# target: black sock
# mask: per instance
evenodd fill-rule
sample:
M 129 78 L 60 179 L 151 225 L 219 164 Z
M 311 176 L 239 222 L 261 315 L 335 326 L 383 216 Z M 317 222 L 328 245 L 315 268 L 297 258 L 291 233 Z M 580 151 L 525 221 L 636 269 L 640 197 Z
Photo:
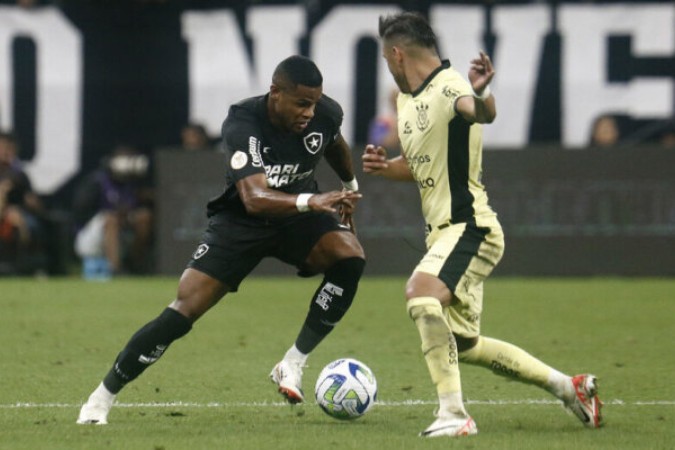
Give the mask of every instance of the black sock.
M 297 338 L 295 344 L 299 351 L 306 354 L 310 353 L 332 330 L 344 315 L 351 305 L 357 290 L 358 284 L 365 265 L 365 259 L 353 257 L 339 261 L 326 271 L 323 281 L 313 296 L 307 317 Z
M 128 383 L 136 378 L 150 365 L 159 359 L 170 344 L 190 331 L 192 324 L 190 320 L 178 312 L 170 308 L 166 308 L 158 317 L 144 326 L 135 333 L 122 351 L 118 355 L 113 366 L 102 382 L 111 393 L 116 394 Z

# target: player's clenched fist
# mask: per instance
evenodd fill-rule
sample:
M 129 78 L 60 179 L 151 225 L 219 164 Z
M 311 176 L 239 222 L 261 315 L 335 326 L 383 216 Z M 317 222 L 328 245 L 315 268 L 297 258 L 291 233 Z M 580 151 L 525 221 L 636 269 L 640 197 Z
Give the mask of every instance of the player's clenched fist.
M 363 172 L 375 175 L 381 174 L 380 172 L 388 167 L 386 149 L 380 146 L 367 145 L 362 156 Z

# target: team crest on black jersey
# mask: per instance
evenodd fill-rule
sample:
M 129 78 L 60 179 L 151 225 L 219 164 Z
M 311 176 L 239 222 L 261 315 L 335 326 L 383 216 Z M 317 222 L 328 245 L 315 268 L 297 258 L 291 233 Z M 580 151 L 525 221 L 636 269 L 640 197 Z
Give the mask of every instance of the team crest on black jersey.
M 323 134 L 319 132 L 312 132 L 303 138 L 303 142 L 306 150 L 312 154 L 316 154 L 322 147 L 323 141 Z
M 209 248 L 208 244 L 201 243 L 196 250 L 193 255 L 193 259 L 198 259 L 208 252 Z

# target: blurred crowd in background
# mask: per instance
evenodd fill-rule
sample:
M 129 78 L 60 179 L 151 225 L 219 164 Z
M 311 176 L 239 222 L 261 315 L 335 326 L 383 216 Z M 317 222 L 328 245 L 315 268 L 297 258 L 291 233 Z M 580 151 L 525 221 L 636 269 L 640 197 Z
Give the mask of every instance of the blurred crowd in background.
M 0 276 L 64 274 L 72 270 L 81 271 L 83 277 L 93 280 L 105 280 L 117 275 L 145 275 L 153 273 L 154 203 L 154 186 L 152 168 L 152 151 L 145 151 L 132 144 L 119 144 L 112 147 L 108 156 L 102 159 L 97 169 L 79 177 L 68 211 L 51 211 L 44 206 L 40 196 L 33 191 L 31 181 L 22 168 L 20 157 L 20 138 L 11 132 L 0 132 Z M 175 146 L 151 150 L 164 151 L 216 151 L 215 140 L 208 136 L 203 126 L 195 123 L 188 123 L 180 131 L 180 140 Z
M 22 167 L 22 137 L 13 130 L 0 130 L 0 275 L 58 275 L 76 272 L 91 280 L 104 280 L 120 274 L 140 275 L 153 273 L 154 213 L 153 155 L 157 151 L 218 151 L 218 136 L 209 136 L 204 126 L 197 123 L 188 123 L 175 133 L 175 145 L 149 149 L 147 143 L 139 144 L 131 142 L 107 143 L 108 150 L 95 169 L 77 175 L 67 208 L 52 209 L 33 191 L 32 181 Z M 633 146 L 643 142 L 675 151 L 675 120 L 659 121 L 637 130 L 632 126 L 630 116 L 602 115 L 595 119 L 587 148 L 608 149 Z M 387 109 L 372 119 L 368 128 L 368 143 L 384 146 L 395 151 L 398 146 L 396 119 L 396 91 L 391 91 Z M 0 0 L 0 5 L 17 5 L 24 8 L 67 4 L 69 0 Z M 125 3 L 144 5 L 177 3 L 184 4 L 189 2 L 175 0 L 125 0 Z M 319 10 L 331 7 L 330 3 L 317 0 L 297 0 L 309 9 Z M 243 8 L 259 3 L 253 0 L 236 0 L 228 3 L 234 8 Z M 210 7 L 211 1 L 192 1 L 190 7 Z M 430 2 L 411 1 L 410 9 L 421 9 Z M 523 3 L 528 2 L 495 0 L 482 2 L 488 4 Z M 607 3 L 593 1 L 576 3 Z M 284 4 L 295 2 L 278 1 Z

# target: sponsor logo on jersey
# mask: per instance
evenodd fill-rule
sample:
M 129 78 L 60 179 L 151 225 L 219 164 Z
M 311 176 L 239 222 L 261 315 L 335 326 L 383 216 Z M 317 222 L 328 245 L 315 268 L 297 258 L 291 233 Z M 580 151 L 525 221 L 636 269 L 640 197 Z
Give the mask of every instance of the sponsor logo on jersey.
M 412 156 L 407 159 L 408 164 L 411 169 L 413 169 L 417 166 L 423 164 L 432 162 L 431 161 L 431 156 L 426 154 L 422 154 L 424 155 L 420 155 Z
M 234 170 L 238 170 L 243 168 L 248 162 L 248 158 L 247 154 L 242 151 L 238 150 L 231 156 L 230 165 Z
M 312 175 L 313 170 L 305 172 L 299 172 L 300 164 L 276 164 L 274 165 L 265 166 L 265 170 L 266 174 L 268 187 L 275 188 L 288 185 L 303 179 L 307 178 Z
M 197 259 L 201 258 L 204 254 L 206 254 L 210 247 L 206 244 L 200 244 L 197 249 L 194 253 L 193 255 L 193 259 Z
M 308 152 L 312 154 L 316 154 L 321 148 L 323 143 L 323 134 L 319 132 L 313 132 L 305 136 L 303 140 L 304 145 Z
M 412 129 L 410 124 L 407 120 L 404 124 L 404 128 L 403 133 L 405 135 L 412 134 Z
M 434 188 L 435 186 L 435 182 L 434 178 L 430 177 L 423 179 L 418 179 L 417 182 L 420 189 Z
M 458 90 L 445 85 L 441 90 L 442 94 L 448 98 L 453 104 L 460 95 L 460 93 Z
M 258 139 L 253 136 L 249 136 L 249 153 L 251 157 L 252 161 L 251 165 L 254 167 L 263 167 L 262 160 L 260 153 L 260 143 Z

